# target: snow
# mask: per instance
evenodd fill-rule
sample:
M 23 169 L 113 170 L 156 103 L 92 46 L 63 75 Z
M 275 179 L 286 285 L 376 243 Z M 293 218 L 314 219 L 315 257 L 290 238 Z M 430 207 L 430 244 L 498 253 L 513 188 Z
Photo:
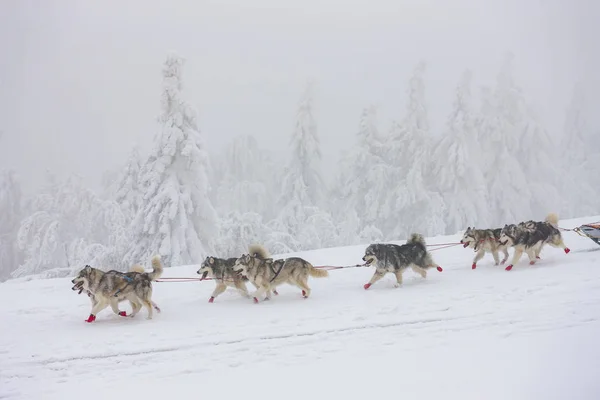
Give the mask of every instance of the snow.
M 530 267 L 524 258 L 510 273 L 494 265 L 489 253 L 473 272 L 470 267 L 473 251 L 457 246 L 432 252 L 444 272 L 430 271 L 425 281 L 409 270 L 401 288 L 394 288 L 394 277 L 390 274 L 366 291 L 361 286 L 372 277 L 373 268 L 352 268 L 330 271 L 329 278 L 309 279 L 313 295 L 306 301 L 293 286 L 279 287 L 279 296 L 256 305 L 229 289 L 211 304 L 207 301 L 215 285 L 211 282 L 154 283 L 154 299 L 163 310 L 151 320 L 145 320 L 145 309 L 134 319 L 118 317 L 106 309 L 92 325 L 83 322 L 91 310 L 87 296 L 73 293 L 69 278 L 31 280 L 17 279 L 0 284 L 0 319 L 3 327 L 0 339 L 0 399 L 97 399 L 130 397 L 151 399 L 222 398 L 350 399 L 381 398 L 427 399 L 597 399 L 600 395 L 600 348 L 595 344 L 600 330 L 600 246 L 571 232 L 563 233 L 571 252 L 568 256 L 558 249 L 544 248 L 539 263 Z M 352 265 L 360 263 L 365 245 L 297 253 L 316 265 Z M 197 266 L 166 268 L 165 277 L 194 277 Z M 560 221 L 564 229 L 599 220 L 600 216 Z M 428 239 L 428 244 L 458 242 L 460 234 Z

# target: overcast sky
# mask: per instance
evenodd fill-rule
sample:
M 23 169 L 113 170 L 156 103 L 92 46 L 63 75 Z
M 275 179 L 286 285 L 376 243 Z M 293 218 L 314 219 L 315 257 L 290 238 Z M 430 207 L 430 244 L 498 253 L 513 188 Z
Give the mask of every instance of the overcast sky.
M 307 81 L 314 78 L 316 115 L 326 166 L 334 166 L 341 152 L 353 142 L 361 109 L 371 104 L 378 106 L 381 130 L 387 131 L 392 120 L 403 118 L 407 80 L 419 59 L 427 62 L 426 94 L 433 131 L 442 129 L 452 100 L 454 87 L 464 68 L 472 68 L 476 84 L 491 83 L 506 51 L 514 52 L 517 78 L 548 128 L 561 126 L 574 81 L 581 78 L 598 91 L 600 63 L 597 22 L 600 16 L 597 0 L 285 0 L 157 1 L 5 0 L 0 3 L 0 132 L 0 166 L 17 169 L 27 190 L 35 189 L 43 180 L 45 168 L 62 175 L 74 171 L 89 179 L 90 187 L 97 188 L 103 172 L 124 162 L 133 142 L 148 150 L 157 127 L 161 84 L 161 66 L 168 51 L 173 50 L 185 57 L 184 94 L 200 115 L 200 125 L 210 151 L 217 151 L 238 134 L 252 134 L 268 149 L 287 151 L 297 103 Z

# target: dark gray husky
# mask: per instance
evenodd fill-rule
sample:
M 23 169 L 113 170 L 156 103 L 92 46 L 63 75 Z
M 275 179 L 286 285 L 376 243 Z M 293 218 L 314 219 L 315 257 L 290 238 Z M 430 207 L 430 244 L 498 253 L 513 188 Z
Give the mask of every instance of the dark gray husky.
M 402 283 L 402 275 L 404 271 L 410 267 L 415 272 L 426 278 L 427 270 L 435 266 L 439 272 L 443 269 L 434 262 L 430 254 L 427 250 L 425 240 L 421 234 L 413 233 L 407 242 L 403 245 L 387 244 L 372 244 L 368 246 L 362 259 L 368 265 L 374 264 L 376 268 L 374 275 L 368 283 L 363 286 L 368 290 L 370 286 L 382 278 L 387 273 L 393 273 L 396 277 L 397 283 L 394 287 L 399 287 Z

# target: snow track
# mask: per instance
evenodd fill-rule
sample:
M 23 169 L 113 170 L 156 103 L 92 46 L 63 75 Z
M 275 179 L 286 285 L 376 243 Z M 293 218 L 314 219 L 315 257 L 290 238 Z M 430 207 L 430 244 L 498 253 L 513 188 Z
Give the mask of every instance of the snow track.
M 600 399 L 600 350 L 595 342 L 600 334 L 600 249 L 588 240 L 565 232 L 565 240 L 574 251 L 567 255 L 556 249 L 545 248 L 539 263 L 530 267 L 524 259 L 510 272 L 494 265 L 488 254 L 473 272 L 470 267 L 473 253 L 460 247 L 440 250 L 432 253 L 445 272 L 430 271 L 426 280 L 407 271 L 403 287 L 393 288 L 394 279 L 391 274 L 366 291 L 361 287 L 373 274 L 371 267 L 330 271 L 330 278 L 308 280 L 313 290 L 311 298 L 303 299 L 297 289 L 286 285 L 269 301 L 256 305 L 229 289 L 211 304 L 207 302 L 215 283 L 155 283 L 154 298 L 163 311 L 148 322 L 145 309 L 134 319 L 117 317 L 108 309 L 99 314 L 96 323 L 83 323 L 89 312 L 89 298 L 71 291 L 69 279 L 14 281 L 0 285 L 2 333 L 0 341 L 0 399 L 74 398 L 103 399 L 109 396 L 145 396 L 149 398 L 263 398 L 267 397 L 306 398 L 381 396 L 387 398 L 535 399 Z M 352 265 L 359 261 L 365 246 L 302 253 L 316 265 Z M 195 276 L 195 266 L 166 269 L 165 276 Z M 457 240 L 455 236 L 428 240 L 431 244 Z M 570 227 L 586 221 L 566 221 L 561 226 Z

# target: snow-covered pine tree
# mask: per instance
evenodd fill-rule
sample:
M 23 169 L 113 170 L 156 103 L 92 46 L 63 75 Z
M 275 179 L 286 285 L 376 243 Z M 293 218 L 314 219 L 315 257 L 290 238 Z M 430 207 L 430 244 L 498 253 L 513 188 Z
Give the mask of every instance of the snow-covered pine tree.
M 11 272 L 17 268 L 21 261 L 21 256 L 16 244 L 17 233 L 19 226 L 22 213 L 22 198 L 20 186 L 15 172 L 11 170 L 4 170 L 0 172 L 0 282 L 9 278 Z
M 122 221 L 120 209 L 115 203 L 113 207 L 107 207 L 107 201 L 104 201 L 82 185 L 82 179 L 74 175 L 62 182 L 57 181 L 51 174 L 47 179 L 45 188 L 33 198 L 30 205 L 31 213 L 22 220 L 18 233 L 17 244 L 24 253 L 24 262 L 10 276 L 17 277 L 44 273 L 48 277 L 68 276 L 85 264 L 93 264 L 101 268 L 107 266 L 104 262 L 109 240 L 107 232 L 119 232 L 119 226 Z M 103 225 L 109 221 L 116 222 L 116 226 L 111 224 Z M 117 215 L 109 215 L 112 209 Z M 99 214 L 104 216 L 99 218 Z
M 317 133 L 317 127 L 314 115 L 313 106 L 313 97 L 314 85 L 311 81 L 307 86 L 300 102 L 296 115 L 295 127 L 290 139 L 292 149 L 292 153 L 287 166 L 288 175 L 292 177 L 292 181 L 301 180 L 305 189 L 307 200 L 308 201 L 302 204 L 309 205 L 320 206 L 321 204 L 324 185 L 320 168 L 321 155 L 319 139 Z M 287 204 L 291 194 L 286 195 L 285 187 L 282 193 L 282 203 Z M 289 181 L 288 185 L 295 185 Z
M 486 181 L 489 201 L 488 207 L 493 214 L 490 219 L 490 225 L 499 226 L 508 223 L 514 223 L 531 218 L 531 194 L 527 179 L 520 161 L 517 156 L 524 127 L 526 126 L 525 113 L 525 103 L 519 87 L 515 84 L 512 69 L 513 55 L 508 53 L 497 77 L 496 86 L 493 92 L 486 88 L 482 91 L 482 108 L 477 118 L 476 127 L 485 157 L 483 164 L 484 177 Z
M 446 233 L 453 234 L 470 226 L 476 225 L 483 228 L 488 226 L 486 187 L 481 168 L 481 160 L 482 156 L 474 126 L 474 120 L 471 96 L 472 71 L 465 70 L 457 87 L 451 113 L 447 121 L 445 131 L 437 145 L 434 154 L 434 158 L 437 162 L 434 171 L 439 189 L 448 210 L 445 219 L 446 225 Z
M 213 239 L 217 232 L 217 215 L 209 197 L 209 185 L 210 163 L 198 125 L 195 113 L 184 100 L 182 94 L 182 70 L 184 63 L 182 58 L 174 54 L 169 54 L 163 68 L 163 88 L 161 100 L 162 111 L 159 117 L 160 129 L 155 138 L 154 150 L 140 172 L 140 189 L 143 193 L 142 202 L 137 214 L 132 223 L 133 244 L 128 253 L 127 260 L 132 263 L 147 263 L 154 254 L 160 254 L 166 266 L 199 262 L 214 249 Z
M 585 91 L 582 83 L 577 83 L 574 87 L 571 101 L 566 112 L 563 134 L 560 142 L 561 148 L 561 164 L 566 177 L 561 191 L 561 197 L 563 201 L 563 217 L 570 218 L 596 214 L 599 210 L 597 197 L 600 193 L 600 188 L 594 185 L 594 173 L 599 173 L 595 168 L 598 158 L 598 151 L 585 139 L 590 129 L 585 117 Z
M 563 205 L 559 188 L 565 185 L 566 177 L 556 160 L 558 159 L 558 150 L 555 140 L 539 122 L 533 113 L 530 113 L 529 118 L 523 130 L 519 152 L 517 154 L 525 173 L 531 193 L 531 218 L 538 220 L 543 220 L 549 212 L 560 212 Z
M 445 229 L 444 219 L 445 209 L 443 200 L 434 185 L 435 179 L 432 172 L 434 166 L 433 161 L 433 144 L 432 139 L 429 135 L 429 125 L 425 99 L 424 81 L 425 63 L 421 61 L 415 69 L 409 81 L 407 110 L 405 116 L 401 123 L 395 123 L 390 136 L 390 150 L 387 155 L 389 164 L 393 166 L 392 179 L 387 182 L 391 194 L 388 198 L 389 203 L 394 211 L 386 219 L 384 234 L 391 238 L 406 238 L 411 232 L 417 232 L 429 236 L 443 233 Z
M 390 214 L 388 201 L 389 189 L 387 183 L 391 176 L 392 169 L 386 162 L 383 142 L 384 140 L 378 132 L 377 123 L 377 114 L 374 106 L 369 106 L 362 110 L 356 135 L 357 141 L 355 146 L 341 159 L 339 171 L 332 189 L 332 197 L 336 199 L 331 208 L 331 212 L 338 227 L 340 238 L 340 245 L 346 245 L 359 244 L 364 239 L 363 230 L 370 226 L 379 226 Z M 374 236 L 369 233 L 364 233 L 369 237 Z
M 127 218 L 129 222 L 135 217 L 140 207 L 142 200 L 142 194 L 139 187 L 140 181 L 140 172 L 142 164 L 142 160 L 139 148 L 136 144 L 132 149 L 123 170 L 120 173 L 115 183 L 115 201 L 120 204 L 124 214 Z
M 226 149 L 221 158 L 225 161 L 222 166 L 222 174 L 217 186 L 217 205 L 219 213 L 226 214 L 230 212 L 244 213 L 249 212 L 258 213 L 265 221 L 275 216 L 274 209 L 276 197 L 271 194 L 278 189 L 272 162 L 272 155 L 259 147 L 254 136 L 237 136 Z
M 283 176 L 279 201 L 281 209 L 276 226 L 285 226 L 286 232 L 297 241 L 301 247 L 293 250 L 299 250 L 314 246 L 321 247 L 314 242 L 313 227 L 307 225 L 310 218 L 318 217 L 320 221 L 332 219 L 329 215 L 320 208 L 323 193 L 325 189 L 319 168 L 320 153 L 318 137 L 312 109 L 312 84 L 309 84 L 301 100 L 297 114 L 297 121 L 291 139 L 292 151 Z M 327 233 L 323 232 L 317 237 L 323 237 Z M 329 225 L 328 223 L 319 226 Z M 307 243 L 308 238 L 312 239 Z

